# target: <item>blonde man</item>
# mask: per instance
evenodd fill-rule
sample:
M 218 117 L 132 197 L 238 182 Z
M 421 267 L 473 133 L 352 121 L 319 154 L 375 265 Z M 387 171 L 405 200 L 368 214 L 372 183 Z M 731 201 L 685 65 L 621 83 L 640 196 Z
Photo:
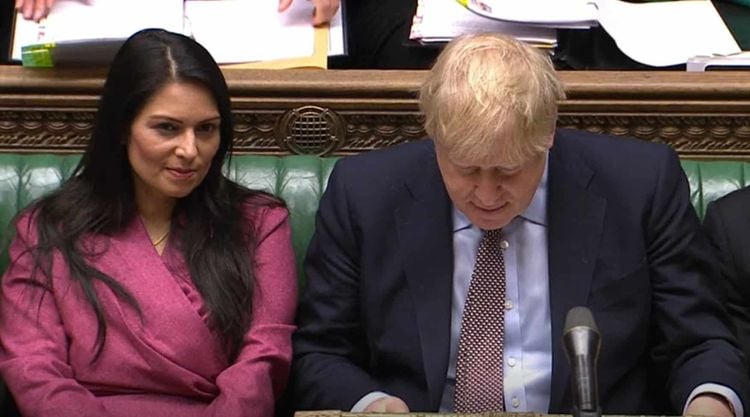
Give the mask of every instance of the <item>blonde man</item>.
M 574 306 L 588 306 L 598 323 L 603 342 L 598 364 L 600 407 L 607 414 L 685 413 L 742 417 L 750 394 L 745 366 L 719 303 L 700 284 L 713 273 L 711 253 L 690 203 L 688 185 L 675 153 L 668 146 L 556 128 L 557 104 L 565 95 L 550 61 L 538 51 L 511 38 L 490 34 L 461 37 L 446 47 L 425 80 L 419 98 L 431 139 L 340 160 L 333 171 L 321 205 L 306 263 L 307 288 L 298 314 L 299 330 L 295 336 L 294 387 L 298 409 L 344 409 L 387 412 L 421 411 L 462 412 L 499 411 L 571 413 L 570 370 L 561 345 L 564 316 Z

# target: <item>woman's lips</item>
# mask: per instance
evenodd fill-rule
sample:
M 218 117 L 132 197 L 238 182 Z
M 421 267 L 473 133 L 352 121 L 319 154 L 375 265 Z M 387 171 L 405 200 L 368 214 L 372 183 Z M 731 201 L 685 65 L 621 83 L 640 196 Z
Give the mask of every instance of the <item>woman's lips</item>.
M 167 171 L 174 177 L 178 179 L 183 180 L 191 179 L 195 174 L 196 170 L 191 169 L 171 168 L 167 168 Z

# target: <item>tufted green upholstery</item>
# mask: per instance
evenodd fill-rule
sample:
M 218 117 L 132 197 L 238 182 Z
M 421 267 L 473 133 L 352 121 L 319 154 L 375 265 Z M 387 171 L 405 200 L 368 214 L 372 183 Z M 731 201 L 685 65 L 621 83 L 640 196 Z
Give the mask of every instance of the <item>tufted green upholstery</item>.
M 264 190 L 284 199 L 291 213 L 290 219 L 293 232 L 293 244 L 299 266 L 314 228 L 314 216 L 317 209 L 318 202 L 336 158 L 323 158 L 311 156 L 289 156 L 281 157 L 248 155 L 234 156 L 228 170 L 229 177 L 250 188 Z M 18 211 L 43 194 L 59 186 L 64 178 L 68 178 L 72 173 L 81 155 L 25 154 L 0 153 L 0 227 L 4 230 Z M 5 262 L 0 267 L 0 271 L 4 270 Z
M 273 156 L 241 155 L 233 157 L 229 172 L 231 178 L 248 187 L 267 191 L 283 198 L 290 209 L 293 234 L 293 243 L 299 266 L 314 228 L 314 216 L 319 200 L 336 159 L 332 157 L 294 156 L 277 157 Z M 70 176 L 80 156 L 78 155 L 28 154 L 0 153 L 0 227 L 7 225 L 15 214 L 33 200 L 59 185 L 63 179 Z M 750 179 L 750 162 L 728 161 L 707 161 L 683 160 L 682 164 L 687 174 L 691 187 L 691 199 L 699 215 L 703 216 L 707 203 L 733 190 L 743 187 Z
M 688 160 L 682 159 L 682 166 L 687 175 L 691 191 L 691 200 L 698 214 L 702 218 L 709 203 L 730 192 L 750 184 L 750 162 L 734 161 L 706 161 Z

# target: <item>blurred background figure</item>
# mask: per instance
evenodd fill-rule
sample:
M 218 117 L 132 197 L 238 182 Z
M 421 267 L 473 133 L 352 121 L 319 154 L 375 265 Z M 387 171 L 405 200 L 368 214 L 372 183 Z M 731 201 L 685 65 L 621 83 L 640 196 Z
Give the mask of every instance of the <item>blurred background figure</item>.
M 725 301 L 725 305 L 735 325 L 739 342 L 746 356 L 750 359 L 750 215 L 750 188 L 746 187 L 729 194 L 709 204 L 704 219 L 704 227 L 714 247 L 719 263 L 721 274 L 718 284 Z

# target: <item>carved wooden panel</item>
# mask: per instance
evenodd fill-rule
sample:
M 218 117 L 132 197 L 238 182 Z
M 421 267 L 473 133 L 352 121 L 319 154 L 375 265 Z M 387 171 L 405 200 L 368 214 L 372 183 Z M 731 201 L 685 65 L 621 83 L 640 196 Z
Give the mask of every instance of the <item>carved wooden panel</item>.
M 0 108 L 0 149 L 27 150 L 39 149 L 67 151 L 76 151 L 84 148 L 91 134 L 95 112 L 91 110 L 42 110 L 20 109 L 13 110 Z
M 630 136 L 646 140 L 668 143 L 683 156 L 708 157 L 713 156 L 750 158 L 750 115 L 727 116 L 723 115 L 657 115 L 653 116 L 635 115 L 572 115 L 566 114 L 559 117 L 558 124 L 562 127 L 568 127 L 617 136 Z
M 228 70 L 224 70 L 233 100 L 235 127 L 235 150 L 244 153 L 267 153 L 350 154 L 389 146 L 425 137 L 416 96 L 424 71 Z M 703 158 L 750 158 L 750 72 L 683 73 L 679 72 L 562 72 L 561 76 L 566 86 L 567 99 L 560 104 L 559 126 L 668 143 L 684 156 Z M 66 69 L 34 70 L 17 67 L 0 67 L 0 150 L 78 152 L 85 147 L 91 132 L 98 98 L 105 74 L 103 70 Z

